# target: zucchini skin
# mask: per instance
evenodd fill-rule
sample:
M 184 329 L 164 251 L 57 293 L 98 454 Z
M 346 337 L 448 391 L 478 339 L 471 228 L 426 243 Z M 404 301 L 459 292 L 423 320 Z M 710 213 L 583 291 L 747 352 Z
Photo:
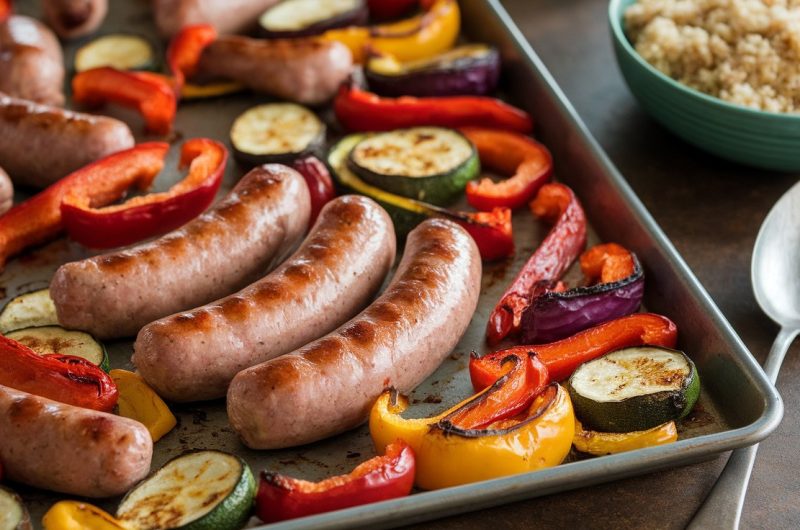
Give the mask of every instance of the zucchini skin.
M 687 416 L 694 406 L 700 394 L 700 378 L 696 367 L 690 358 L 683 352 L 666 348 L 648 347 L 678 353 L 683 356 L 690 366 L 690 372 L 680 390 L 657 392 L 616 401 L 598 402 L 584 396 L 573 386 L 574 373 L 566 385 L 572 400 L 576 416 L 588 429 L 602 432 L 623 433 L 647 430 L 670 421 L 677 421 Z M 583 365 L 598 361 L 596 359 Z M 612 352 L 606 355 L 612 355 L 617 352 Z

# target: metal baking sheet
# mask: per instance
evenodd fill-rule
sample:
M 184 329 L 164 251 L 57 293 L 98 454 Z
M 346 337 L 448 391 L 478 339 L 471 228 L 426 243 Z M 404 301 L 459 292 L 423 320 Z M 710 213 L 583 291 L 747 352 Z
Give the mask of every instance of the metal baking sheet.
M 723 451 L 756 443 L 770 434 L 782 418 L 782 402 L 763 372 L 658 226 L 588 132 L 559 88 L 497 0 L 461 0 L 465 33 L 468 39 L 494 44 L 502 51 L 504 92 L 512 102 L 530 111 L 536 122 L 536 134 L 554 153 L 557 178 L 571 186 L 582 200 L 592 227 L 590 240 L 616 241 L 637 252 L 647 273 L 646 308 L 671 317 L 680 329 L 679 347 L 689 353 L 700 371 L 703 388 L 698 408 L 680 427 L 681 440 L 674 444 L 588 460 L 571 455 L 565 464 L 541 471 L 430 492 L 416 492 L 409 497 L 283 523 L 274 528 L 323 528 L 388 527 L 417 522 L 704 460 Z M 185 450 L 201 448 L 217 449 L 242 455 L 255 471 L 270 469 L 312 480 L 346 472 L 374 454 L 367 427 L 303 447 L 277 451 L 252 451 L 243 446 L 229 427 L 223 401 L 172 406 L 179 422 L 176 428 L 156 444 L 152 470 Z M 413 393 L 410 416 L 432 415 L 472 393 L 466 368 L 470 350 L 484 351 L 483 334 L 489 312 L 510 281 L 547 232 L 524 210 L 513 219 L 518 252 L 511 261 L 485 265 L 480 305 L 465 336 L 444 364 Z M 81 247 L 62 239 L 11 262 L 0 277 L 2 303 L 23 292 L 45 287 L 58 264 L 88 255 Z M 228 130 L 234 118 L 243 110 L 267 99 L 261 96 L 243 95 L 181 104 L 172 141 L 205 135 L 228 142 Z M 100 32 L 136 32 L 156 41 L 148 2 L 112 0 L 109 17 Z M 65 496 L 17 485 L 37 525 L 50 505 Z M 130 369 L 131 341 L 108 343 L 112 366 Z M 155 187 L 163 190 L 179 178 L 174 151 Z M 228 189 L 249 169 L 230 163 L 223 188 Z M 108 113 L 127 120 L 135 131 L 142 131 L 138 116 L 124 110 L 106 109 Z M 39 2 L 17 2 L 18 12 L 37 15 Z M 69 42 L 64 53 L 69 66 L 76 48 L 85 41 Z M 111 499 L 95 503 L 113 512 L 119 499 Z

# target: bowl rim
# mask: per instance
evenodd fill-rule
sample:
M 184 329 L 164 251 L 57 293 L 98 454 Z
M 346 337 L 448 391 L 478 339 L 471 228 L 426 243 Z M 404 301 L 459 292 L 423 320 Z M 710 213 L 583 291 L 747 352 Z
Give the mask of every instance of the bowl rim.
M 754 117 L 775 119 L 788 123 L 800 121 L 800 112 L 792 113 L 783 113 L 756 109 L 739 104 L 730 102 L 702 92 L 677 81 L 656 68 L 644 59 L 635 49 L 623 29 L 622 19 L 624 15 L 622 8 L 624 2 L 635 3 L 639 0 L 610 0 L 608 10 L 609 22 L 614 40 L 618 42 L 629 56 L 632 56 L 635 61 L 646 70 L 671 86 L 688 95 L 718 108 L 742 113 Z

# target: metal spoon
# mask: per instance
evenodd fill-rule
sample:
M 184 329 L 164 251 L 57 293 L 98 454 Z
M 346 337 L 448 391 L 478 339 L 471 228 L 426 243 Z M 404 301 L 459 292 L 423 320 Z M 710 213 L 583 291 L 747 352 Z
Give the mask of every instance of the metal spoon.
M 800 246 L 800 182 L 798 182 L 775 204 L 762 224 L 755 243 L 751 264 L 751 280 L 757 302 L 764 312 L 781 327 L 764 364 L 764 371 L 774 385 L 787 350 L 800 331 Z M 716 528 L 734 530 L 738 528 L 747 487 L 757 451 L 758 444 L 745 448 L 734 450 L 711 492 L 687 528 L 696 530 Z

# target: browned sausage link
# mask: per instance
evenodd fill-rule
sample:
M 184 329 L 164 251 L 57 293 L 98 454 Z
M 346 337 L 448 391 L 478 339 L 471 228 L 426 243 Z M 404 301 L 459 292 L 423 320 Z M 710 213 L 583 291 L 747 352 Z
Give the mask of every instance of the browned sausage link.
M 295 247 L 307 229 L 310 212 L 310 196 L 303 177 L 292 169 L 279 165 L 265 165 L 253 170 L 245 176 L 226 198 L 210 210 L 181 228 L 154 241 L 117 252 L 63 265 L 55 272 L 50 289 L 60 323 L 66 327 L 87 331 L 100 338 L 133 336 L 146 324 L 162 317 L 207 303 L 244 287 L 273 267 Z
M 140 422 L 106 413 L 67 405 L 0 385 L 0 460 L 8 477 L 12 480 L 40 488 L 87 497 L 109 497 L 124 493 L 149 473 L 152 454 L 152 439 L 147 429 Z
M 162 36 L 169 37 L 173 35 L 184 26 L 194 24 L 211 24 L 221 33 L 242 33 L 256 28 L 258 16 L 281 0 L 153 0 L 153 6 L 156 25 Z
M 198 71 L 201 76 L 235 80 L 255 91 L 300 103 L 313 105 L 323 103 L 333 97 L 341 83 L 345 81 L 352 71 L 352 54 L 346 46 L 338 42 L 307 38 L 276 40 L 266 40 L 235 36 L 223 36 L 206 48 L 201 56 Z
M 343 196 L 326 205 L 312 231 L 295 254 L 269 275 L 235 294 L 189 312 L 170 316 L 145 326 L 140 332 L 135 343 L 133 361 L 142 376 L 162 396 L 174 401 L 197 401 L 223 397 L 232 378 L 241 370 L 291 351 L 333 330 L 364 308 L 379 289 L 394 261 L 395 251 L 395 235 L 389 215 L 375 202 L 365 197 Z
M 108 0 L 43 0 L 42 4 L 44 20 L 61 38 L 74 38 L 83 36 L 93 33 L 102 23 L 106 16 L 108 8 Z
M 41 103 L 56 105 L 62 105 L 64 101 L 63 89 L 64 79 L 63 55 L 60 44 L 51 30 L 37 20 L 25 16 L 13 15 L 0 25 L 0 92 Z M 7 137 L 0 134 L 4 141 Z
M 12 182 L 6 172 L 0 167 L 0 215 L 8 211 L 13 206 L 14 190 Z
M 61 178 L 93 161 L 115 152 L 133 147 L 135 141 L 132 133 L 126 124 L 116 119 L 74 112 L 35 103 L 21 99 L 0 95 L 0 164 L 17 185 L 30 186 L 42 188 L 48 186 Z
M 469 323 L 477 304 L 481 278 L 481 260 L 474 240 L 460 227 L 446 220 L 427 220 L 409 234 L 403 258 L 392 283 L 377 300 L 359 315 L 332 333 L 292 353 L 242 371 L 232 381 L 226 398 L 230 423 L 246 445 L 256 449 L 273 449 L 309 443 L 352 428 L 365 421 L 374 401 L 388 385 L 408 393 L 433 372 L 456 345 Z

